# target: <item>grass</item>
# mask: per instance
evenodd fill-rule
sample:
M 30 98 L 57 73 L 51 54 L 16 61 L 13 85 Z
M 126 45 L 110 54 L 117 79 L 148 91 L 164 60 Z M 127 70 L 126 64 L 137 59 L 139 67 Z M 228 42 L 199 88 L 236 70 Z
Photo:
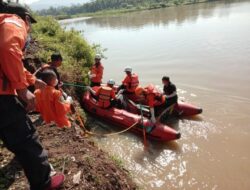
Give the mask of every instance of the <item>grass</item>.
M 59 70 L 62 76 L 62 80 L 72 83 L 76 83 L 87 84 L 88 82 L 87 73 L 89 69 L 93 63 L 95 51 L 97 50 L 98 46 L 90 46 L 87 42 L 83 37 L 81 33 L 73 30 L 67 31 L 63 28 L 60 25 L 54 18 L 50 17 L 37 17 L 38 23 L 33 25 L 33 30 L 32 34 L 35 39 L 39 42 L 40 47 L 38 51 L 35 56 L 42 60 L 43 63 L 50 61 L 50 57 L 53 52 L 60 52 L 63 57 L 63 63 Z M 78 94 L 82 93 L 83 89 L 78 89 Z

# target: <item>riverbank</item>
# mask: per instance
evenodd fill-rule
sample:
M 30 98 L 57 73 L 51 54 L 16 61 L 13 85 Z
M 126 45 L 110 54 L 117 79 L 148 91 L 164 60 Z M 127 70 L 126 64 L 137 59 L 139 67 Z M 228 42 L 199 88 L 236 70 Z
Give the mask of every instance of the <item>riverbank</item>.
M 57 172 L 58 171 L 65 173 L 66 179 L 64 185 L 61 189 L 81 190 L 98 189 L 118 190 L 123 189 L 127 190 L 136 189 L 136 187 L 129 176 L 129 172 L 122 167 L 120 163 L 113 158 L 108 156 L 107 154 L 101 150 L 89 139 L 81 135 L 81 131 L 78 125 L 74 121 L 72 129 L 60 129 L 53 125 L 52 126 L 44 125 L 39 115 L 33 115 L 31 118 L 38 131 L 39 137 L 44 147 L 48 152 L 49 161 Z M 11 153 L 5 149 L 1 143 L 0 148 L 0 163 L 1 167 L 0 172 L 0 190 L 24 190 L 28 189 L 27 181 L 20 166 Z M 80 173 L 80 177 L 79 184 L 73 183 L 73 177 Z
M 62 189 L 80 190 L 99 189 L 106 189 L 110 190 L 114 189 L 136 189 L 136 186 L 132 180 L 129 172 L 123 168 L 121 161 L 109 155 L 97 147 L 91 139 L 84 135 L 74 115 L 69 116 L 72 123 L 72 128 L 68 129 L 61 129 L 53 125 L 46 125 L 41 119 L 39 115 L 30 115 L 32 122 L 36 126 L 40 141 L 42 142 L 43 146 L 48 152 L 49 161 L 56 171 L 65 173 L 66 180 Z M 28 70 L 33 72 L 43 63 L 47 63 L 52 52 L 60 52 L 63 57 L 63 64 L 60 69 L 61 76 L 63 81 L 77 82 L 87 84 L 86 74 L 92 64 L 95 48 L 90 46 L 77 32 L 73 31 L 65 32 L 53 18 L 38 17 L 38 24 L 34 25 L 33 32 L 34 39 L 31 43 L 26 53 L 25 65 Z M 15 159 L 13 154 L 8 151 L 0 140 L 0 190 L 24 190 L 28 189 L 28 183 L 23 172 L 21 167 Z M 64 90 L 70 95 L 77 99 L 81 97 L 83 90 L 76 90 L 73 88 L 65 88 Z M 79 105 L 77 108 L 81 114 L 82 118 L 86 118 Z M 73 179 L 79 174 L 79 181 L 75 183 Z M 76 100 L 74 104 L 78 104 Z

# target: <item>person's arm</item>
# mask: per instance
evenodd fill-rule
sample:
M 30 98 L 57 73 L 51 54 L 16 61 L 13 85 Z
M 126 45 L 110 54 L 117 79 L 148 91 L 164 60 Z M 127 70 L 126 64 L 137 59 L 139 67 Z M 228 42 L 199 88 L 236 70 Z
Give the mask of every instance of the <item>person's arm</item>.
M 32 74 L 28 71 L 25 69 L 25 73 L 27 82 L 28 82 L 29 86 L 33 86 L 34 85 L 36 89 L 41 89 L 45 87 L 46 85 L 46 83 L 41 80 L 36 78 L 34 74 Z
M 125 85 L 126 85 L 128 81 L 128 77 L 127 76 L 123 79 L 122 84 Z
M 98 96 L 99 95 L 100 87 L 97 91 L 97 92 L 92 89 L 91 87 L 87 87 L 87 90 L 92 94 L 95 96 Z
M 63 97 L 61 92 L 59 91 L 58 91 L 52 96 L 54 96 L 55 110 L 54 110 L 57 114 L 58 117 L 63 117 L 68 113 L 70 112 L 70 103 L 65 101 Z
M 104 70 L 102 66 L 99 66 L 99 68 L 97 70 L 96 76 L 94 76 L 100 80 L 102 79 L 103 75 L 103 70 Z
M 177 92 L 175 91 L 169 95 L 166 95 L 167 100 L 169 98 L 171 98 L 177 95 Z
M 172 84 L 171 88 L 171 92 L 173 92 L 169 95 L 166 95 L 167 100 L 169 98 L 171 98 L 177 95 L 176 88 L 176 86 Z
M 112 89 L 111 95 L 111 99 L 116 99 L 115 91 L 113 90 Z
M 156 123 L 155 112 L 154 108 L 152 108 L 154 107 L 150 108 L 151 118 L 150 118 L 152 123 Z

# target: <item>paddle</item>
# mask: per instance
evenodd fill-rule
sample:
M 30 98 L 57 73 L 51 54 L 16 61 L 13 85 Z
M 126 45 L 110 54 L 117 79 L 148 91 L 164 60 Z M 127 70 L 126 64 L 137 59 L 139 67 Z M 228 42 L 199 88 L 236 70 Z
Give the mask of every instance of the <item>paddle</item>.
M 147 143 L 146 134 L 146 129 L 143 124 L 143 117 L 142 106 L 140 103 L 141 120 L 141 124 L 143 128 L 143 134 L 144 142 L 143 140 L 144 146 L 144 151 L 147 147 Z

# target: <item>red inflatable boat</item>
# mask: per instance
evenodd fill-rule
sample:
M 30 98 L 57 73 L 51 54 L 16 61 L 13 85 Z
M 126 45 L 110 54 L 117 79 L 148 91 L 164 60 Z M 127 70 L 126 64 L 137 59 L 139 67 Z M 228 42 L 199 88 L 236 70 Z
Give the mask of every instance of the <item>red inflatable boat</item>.
M 108 109 L 104 109 L 100 108 L 97 104 L 97 102 L 91 95 L 88 91 L 84 94 L 83 99 L 83 106 L 85 110 L 101 119 L 102 119 L 112 124 L 123 127 L 124 128 L 128 128 L 134 124 L 137 123 L 131 130 L 139 135 L 143 135 L 143 127 L 145 127 L 147 132 L 147 137 L 154 140 L 161 141 L 169 141 L 179 139 L 181 136 L 179 132 L 173 129 L 168 126 L 158 122 L 154 125 L 152 127 L 152 124 L 148 118 L 144 117 L 143 116 L 143 120 L 140 115 L 133 113 L 131 113 L 125 110 L 116 108 L 114 107 Z

